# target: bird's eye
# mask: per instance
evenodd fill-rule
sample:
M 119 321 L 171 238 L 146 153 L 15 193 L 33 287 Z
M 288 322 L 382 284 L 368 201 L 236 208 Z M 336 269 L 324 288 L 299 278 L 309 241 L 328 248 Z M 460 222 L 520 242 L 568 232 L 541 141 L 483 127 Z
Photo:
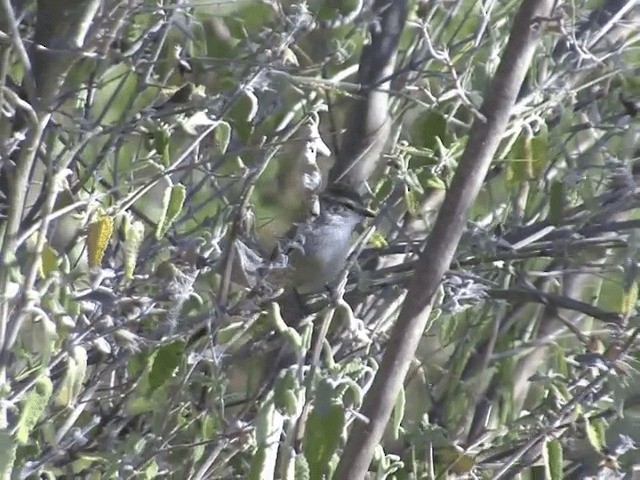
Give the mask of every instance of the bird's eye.
M 329 213 L 336 214 L 340 213 L 342 210 L 342 206 L 338 204 L 333 204 L 328 207 L 328 209 Z

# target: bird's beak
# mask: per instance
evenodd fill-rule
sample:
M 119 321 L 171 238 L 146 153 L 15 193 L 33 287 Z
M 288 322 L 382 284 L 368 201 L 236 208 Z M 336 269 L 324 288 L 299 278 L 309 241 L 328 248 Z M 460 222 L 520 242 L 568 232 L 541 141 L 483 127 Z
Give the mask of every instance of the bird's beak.
M 349 202 L 345 202 L 345 204 L 348 208 L 364 217 L 374 218 L 376 216 L 376 212 L 373 211 L 361 205 L 355 203 Z
M 376 212 L 373 211 L 364 207 L 362 199 L 356 193 L 347 192 L 352 194 L 347 195 L 339 189 L 330 189 L 320 194 L 321 196 L 344 205 L 353 211 L 363 216 L 372 218 L 376 216 Z
M 366 217 L 373 218 L 375 218 L 377 213 L 367 208 L 362 207 L 361 209 L 355 211 L 357 211 Z

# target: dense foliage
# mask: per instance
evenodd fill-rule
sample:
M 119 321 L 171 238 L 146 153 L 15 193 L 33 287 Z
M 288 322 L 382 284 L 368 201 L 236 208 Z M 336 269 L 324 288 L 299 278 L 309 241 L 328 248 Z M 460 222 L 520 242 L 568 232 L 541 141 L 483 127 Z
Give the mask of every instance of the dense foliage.
M 291 301 L 286 256 L 270 253 L 292 225 L 307 214 L 306 194 L 317 187 L 359 119 L 349 114 L 362 89 L 356 79 L 362 50 L 383 27 L 370 1 L 292 3 L 272 1 L 200 2 L 85 0 L 3 1 L 0 10 L 0 478 L 323 478 L 331 475 L 383 353 L 414 268 L 465 146 L 510 34 L 518 1 L 410 1 L 393 71 L 387 80 L 389 128 L 365 190 L 377 217 L 363 227 L 342 282 L 325 295 Z M 635 1 L 558 1 L 550 18 L 539 19 L 540 38 L 534 59 L 451 266 L 434 300 L 430 320 L 370 469 L 374 478 L 511 478 L 519 472 L 526 478 L 620 478 L 640 461 L 636 446 L 640 438 L 638 362 L 638 186 L 640 83 L 640 13 Z

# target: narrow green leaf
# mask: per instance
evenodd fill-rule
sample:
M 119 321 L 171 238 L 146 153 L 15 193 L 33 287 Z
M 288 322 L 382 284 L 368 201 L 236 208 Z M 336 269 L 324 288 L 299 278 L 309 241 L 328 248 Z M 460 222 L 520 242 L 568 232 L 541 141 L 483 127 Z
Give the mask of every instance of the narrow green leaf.
M 427 178 L 424 186 L 427 188 L 438 190 L 446 190 L 446 183 L 440 178 L 434 175 L 429 175 Z
M 405 189 L 404 195 L 405 203 L 408 213 L 413 216 L 417 216 L 418 202 L 415 196 L 411 190 Z
M 237 97 L 230 110 L 228 116 L 236 122 L 251 122 L 255 117 L 258 111 L 258 99 L 254 92 L 244 89 L 242 94 Z
M 266 318 L 270 325 L 274 327 L 278 333 L 280 333 L 293 348 L 297 351 L 303 348 L 303 337 L 293 328 L 288 326 L 282 317 L 279 304 L 275 302 L 271 302 L 267 307 Z
M 406 402 L 405 392 L 404 388 L 401 388 L 396 399 L 396 402 L 393 409 L 391 419 L 391 434 L 393 439 L 396 440 L 400 438 L 400 426 L 402 421 L 404 417 Z
M 466 452 L 458 446 L 450 446 L 437 449 L 437 456 L 443 463 L 452 472 L 460 474 L 466 474 L 472 471 L 472 470 L 476 465 L 476 458 L 472 455 Z
M 76 373 L 76 366 L 75 359 L 69 356 L 66 362 L 67 363 L 64 377 L 60 385 L 56 399 L 56 404 L 60 406 L 69 406 L 72 402 L 72 393 L 74 381 Z
M 82 347 L 76 346 L 73 350 L 71 354 L 67 359 L 67 366 L 65 374 L 56 398 L 56 405 L 69 406 L 73 404 L 81 392 L 87 366 L 87 351 Z
M 603 447 L 606 443 L 603 429 L 601 429 L 597 423 L 592 424 L 586 416 L 583 416 L 582 418 L 584 422 L 587 435 L 589 442 L 592 446 L 597 452 L 601 452 Z
M 164 191 L 165 193 L 163 199 L 163 212 L 156 228 L 156 237 L 158 240 L 162 238 L 173 222 L 182 210 L 186 196 L 186 190 L 184 186 L 180 185 L 174 185 Z
M 638 283 L 634 280 L 629 287 L 624 291 L 620 307 L 620 313 L 627 314 L 631 312 L 635 307 L 636 303 L 638 299 Z
M 170 194 L 170 198 L 167 211 L 165 224 L 165 228 L 168 228 L 178 216 L 182 209 L 186 198 L 186 188 L 182 185 L 174 185 L 171 189 Z
M 545 125 L 531 140 L 531 151 L 532 155 L 531 166 L 533 177 L 533 179 L 540 179 L 544 173 L 544 170 L 548 162 L 548 133 Z
M 27 394 L 25 398 L 18 423 L 16 434 L 16 440 L 23 445 L 27 444 L 31 432 L 45 410 L 51 396 L 53 389 L 53 385 L 49 377 L 43 375 L 37 379 L 34 386 Z
M 556 438 L 546 441 L 543 447 L 542 452 L 545 470 L 545 478 L 551 480 L 562 480 L 563 476 L 563 452 L 561 442 Z
M 16 455 L 17 445 L 12 435 L 6 430 L 0 430 L 0 480 L 10 480 Z
M 150 480 L 156 479 L 158 477 L 158 473 L 159 469 L 157 464 L 155 460 L 152 460 L 146 468 L 144 469 L 143 474 L 143 478 Z
M 566 357 L 566 353 L 564 349 L 565 348 L 561 348 L 557 345 L 556 344 L 554 350 L 555 358 L 556 371 L 567 378 L 569 375 L 569 370 Z
M 278 411 L 272 401 L 268 400 L 261 407 L 256 419 L 255 434 L 257 445 L 258 447 L 253 457 L 249 474 L 249 479 L 262 480 L 270 480 L 274 478 L 275 469 L 280 438 L 284 424 L 284 418 Z
M 170 141 L 170 133 L 167 127 L 163 127 L 157 129 L 153 134 L 153 148 L 160 156 L 161 165 L 168 166 L 170 162 L 170 155 L 169 151 Z
M 131 215 L 127 214 L 124 223 L 124 240 L 123 244 L 124 252 L 124 268 L 125 278 L 132 279 L 134 274 L 140 247 L 144 238 L 144 225 L 141 221 L 133 220 L 132 219 Z
M 41 317 L 39 322 L 32 323 L 32 333 L 33 351 L 40 355 L 41 368 L 44 368 L 48 365 L 59 337 L 58 334 L 58 327 L 54 321 L 47 317 Z M 57 305 L 54 308 L 55 303 L 51 302 L 50 308 L 53 310 Z
M 509 160 L 507 164 L 507 181 L 512 184 L 516 184 L 521 182 L 528 181 L 534 178 L 532 163 L 532 139 L 528 133 L 524 131 L 517 139 L 508 155 Z
M 73 347 L 73 356 L 75 360 L 76 364 L 76 374 L 72 386 L 72 390 L 73 400 L 75 401 L 78 397 L 82 391 L 83 385 L 85 379 L 88 362 L 88 357 L 87 352 L 85 348 L 80 346 Z
M 43 249 L 41 257 L 40 272 L 40 276 L 43 278 L 47 277 L 48 274 L 57 270 L 58 260 L 58 254 L 54 248 L 47 244 L 46 244 Z
M 344 406 L 338 402 L 333 402 L 325 412 L 316 406 L 309 416 L 303 444 L 303 450 L 307 460 L 311 479 L 314 480 L 320 480 L 324 478 L 330 478 L 329 472 L 325 471 L 340 441 L 345 421 Z
M 288 370 L 282 377 L 277 379 L 274 388 L 274 404 L 283 414 L 294 415 L 299 409 L 301 407 L 297 393 L 300 389 L 300 386 L 297 379 L 292 371 Z
M 296 455 L 295 460 L 295 471 L 293 479 L 296 480 L 310 480 L 310 472 L 308 463 L 304 455 L 300 454 L 301 455 Z
M 231 133 L 231 128 L 228 122 L 220 121 L 217 125 L 215 129 L 215 135 L 216 149 L 219 154 L 223 154 L 226 153 L 229 144 Z
M 249 480 L 262 480 L 263 478 L 262 473 L 265 469 L 266 455 L 267 455 L 265 447 L 258 447 L 256 451 L 253 454 L 251 460 L 251 464 L 248 476 Z

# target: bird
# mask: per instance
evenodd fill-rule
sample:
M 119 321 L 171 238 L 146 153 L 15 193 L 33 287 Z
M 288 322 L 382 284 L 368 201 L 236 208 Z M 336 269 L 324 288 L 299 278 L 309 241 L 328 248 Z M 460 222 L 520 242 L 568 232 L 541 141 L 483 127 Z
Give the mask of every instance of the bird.
M 375 213 L 365 207 L 362 198 L 353 190 L 339 183 L 319 194 L 319 211 L 294 227 L 284 242 L 284 247 L 287 251 L 290 271 L 288 284 L 299 294 L 304 295 L 321 293 L 332 285 L 346 266 L 346 261 L 351 248 L 353 231 L 368 217 L 374 217 Z

